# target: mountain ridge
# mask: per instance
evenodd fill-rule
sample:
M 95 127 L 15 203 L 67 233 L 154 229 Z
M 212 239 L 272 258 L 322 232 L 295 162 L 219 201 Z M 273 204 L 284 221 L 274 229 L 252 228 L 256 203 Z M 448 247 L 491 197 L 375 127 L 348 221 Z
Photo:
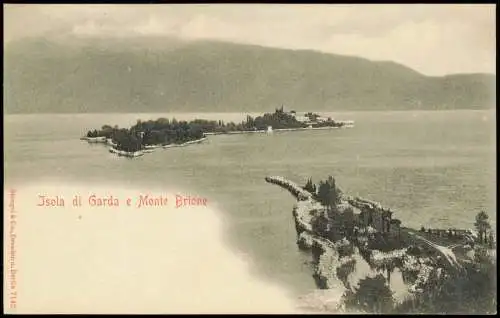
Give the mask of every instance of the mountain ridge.
M 74 39 L 69 42 L 35 38 L 11 43 L 4 48 L 4 113 L 39 113 L 164 112 L 178 111 L 187 112 L 263 112 L 282 104 L 288 107 L 305 111 L 397 110 L 470 109 L 490 109 L 494 106 L 496 74 L 452 74 L 444 76 L 427 76 L 399 63 L 388 61 L 372 61 L 365 58 L 333 54 L 311 50 L 294 50 L 208 40 L 196 41 L 185 41 L 168 38 L 117 39 Z

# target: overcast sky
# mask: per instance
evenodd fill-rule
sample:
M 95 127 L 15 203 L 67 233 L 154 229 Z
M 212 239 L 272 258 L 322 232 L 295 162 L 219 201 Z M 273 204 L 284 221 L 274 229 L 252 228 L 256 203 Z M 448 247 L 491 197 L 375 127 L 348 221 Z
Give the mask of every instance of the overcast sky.
M 176 36 L 185 39 L 215 39 L 294 49 L 311 49 L 334 53 L 359 56 L 375 60 L 390 60 L 404 64 L 427 75 L 441 75 L 455 73 L 495 72 L 496 46 L 495 18 L 495 5 L 480 4 L 476 5 L 330 5 L 315 4 L 307 5 L 250 4 L 168 5 L 36 5 L 4 5 L 4 41 L 48 34 L 65 34 L 73 36 L 110 36 L 115 37 L 161 35 Z

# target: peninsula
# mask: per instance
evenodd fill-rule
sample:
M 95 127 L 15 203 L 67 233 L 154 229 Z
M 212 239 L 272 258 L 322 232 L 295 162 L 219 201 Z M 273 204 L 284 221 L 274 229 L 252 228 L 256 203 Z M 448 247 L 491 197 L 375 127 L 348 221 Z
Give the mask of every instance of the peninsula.
M 225 123 L 221 120 L 212 120 L 196 119 L 190 122 L 173 119 L 160 118 L 155 121 L 151 120 L 144 122 L 140 120 L 129 129 L 116 126 L 105 125 L 99 130 L 88 131 L 81 139 L 93 143 L 104 143 L 110 145 L 109 151 L 113 153 L 131 158 L 141 156 L 145 153 L 152 152 L 157 148 L 167 148 L 183 146 L 203 142 L 209 135 L 255 133 L 263 133 L 341 128 L 353 127 L 354 121 L 337 121 L 329 117 L 325 118 L 318 114 L 310 112 L 300 115 L 294 111 L 284 111 L 283 106 L 272 113 L 268 113 L 254 118 L 249 116 L 242 122 L 237 124 L 233 122 Z
M 380 203 L 344 194 L 332 176 L 316 185 L 309 179 L 304 187 L 282 177 L 266 177 L 267 182 L 278 185 L 291 193 L 297 200 L 293 213 L 297 235 L 297 244 L 300 249 L 312 252 L 313 276 L 319 289 L 337 288 L 340 284 L 344 291 L 341 297 L 331 305 L 330 310 L 375 313 L 490 313 L 496 312 L 496 245 L 494 235 L 488 222 L 488 215 L 482 211 L 476 216 L 475 230 L 455 229 L 413 229 L 403 226 L 401 220 L 394 218 L 396 211 L 383 207 Z M 404 287 L 392 287 L 391 276 L 393 281 L 398 277 Z

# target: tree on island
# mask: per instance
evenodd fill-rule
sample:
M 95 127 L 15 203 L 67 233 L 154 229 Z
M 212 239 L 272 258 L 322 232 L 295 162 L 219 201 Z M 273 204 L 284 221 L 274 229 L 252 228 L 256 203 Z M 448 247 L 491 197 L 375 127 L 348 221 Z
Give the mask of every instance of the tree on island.
M 383 275 L 379 274 L 377 276 L 365 278 L 359 281 L 359 286 L 353 290 L 349 289 L 344 293 L 343 298 L 345 305 L 349 308 L 362 310 L 371 313 L 390 313 L 394 307 L 394 302 L 393 293 L 386 283 L 386 280 Z
M 310 177 L 303 188 L 305 188 L 303 189 L 313 194 L 316 194 L 316 185 L 314 184 L 313 183 L 311 178 Z
M 474 224 L 479 234 L 479 237 L 480 243 L 485 243 L 486 239 L 486 234 L 487 232 L 491 227 L 488 220 L 489 218 L 485 211 L 480 211 L 476 216 L 476 221 Z
M 270 126 L 274 129 L 286 129 L 307 128 L 308 124 L 298 121 L 293 114 L 285 112 L 283 107 L 276 109 L 274 113 L 266 113 L 260 116 L 254 118 L 248 115 L 245 120 L 240 123 L 235 124 L 234 122 L 225 123 L 221 120 L 214 120 L 196 119 L 190 122 L 174 119 L 160 118 L 156 120 L 143 121 L 139 119 L 136 122 L 130 129 L 121 129 L 116 125 L 112 127 L 109 125 L 102 126 L 101 130 L 89 130 L 86 135 L 88 138 L 105 137 L 111 139 L 118 149 L 128 151 L 137 151 L 148 145 L 158 145 L 179 144 L 200 139 L 204 137 L 206 133 L 225 133 L 239 131 L 265 131 Z M 334 122 L 315 125 L 336 126 Z
M 87 133 L 87 137 L 92 138 L 94 138 L 98 136 L 98 134 L 97 130 L 92 130 L 94 131 L 89 130 Z
M 313 232 L 317 233 L 320 237 L 328 238 L 329 231 L 329 227 L 328 225 L 329 221 L 327 217 L 322 213 L 319 213 L 319 214 L 313 217 L 311 221 L 311 225 Z
M 336 182 L 333 176 L 329 176 L 329 179 L 324 182 L 321 180 L 318 189 L 317 199 L 325 206 L 331 210 L 335 209 L 336 205 L 340 203 L 341 194 L 340 190 L 336 186 Z
M 354 211 L 352 207 L 347 207 L 342 214 L 343 222 L 345 230 L 346 233 L 349 238 L 352 238 L 354 233 L 355 220 Z
M 349 289 L 351 287 L 350 283 L 348 279 L 351 274 L 355 271 L 356 267 L 356 261 L 353 257 L 347 261 L 342 263 L 341 265 L 336 268 L 336 274 L 338 279 L 343 283 L 345 287 Z

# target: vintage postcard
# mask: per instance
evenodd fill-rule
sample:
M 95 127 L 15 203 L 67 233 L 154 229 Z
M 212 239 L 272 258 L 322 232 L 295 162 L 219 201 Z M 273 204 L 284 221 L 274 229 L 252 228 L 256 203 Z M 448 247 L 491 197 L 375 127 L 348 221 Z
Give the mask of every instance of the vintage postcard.
M 207 313 L 446 314 L 495 314 L 497 309 L 496 232 L 496 6 L 487 4 L 407 5 L 247 4 L 52 5 L 30 4 L 4 4 L 4 14 L 4 287 L 4 314 L 138 314 Z

